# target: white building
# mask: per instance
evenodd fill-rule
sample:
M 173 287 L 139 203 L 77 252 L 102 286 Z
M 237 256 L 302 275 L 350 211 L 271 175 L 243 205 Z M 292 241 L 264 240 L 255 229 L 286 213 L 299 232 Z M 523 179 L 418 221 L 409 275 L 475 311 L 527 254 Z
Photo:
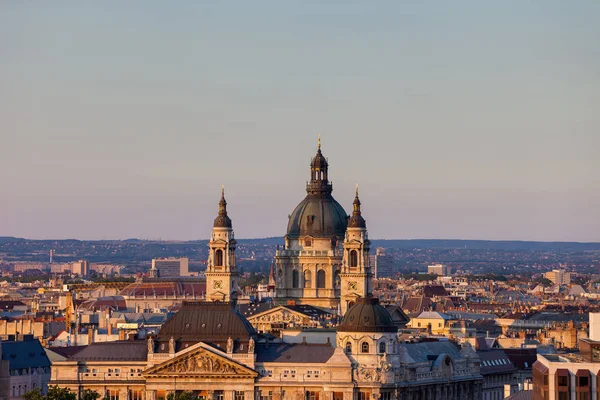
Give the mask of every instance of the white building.
M 152 260 L 152 265 L 150 273 L 151 277 L 159 277 L 161 278 L 170 277 L 189 276 L 188 269 L 189 262 L 188 258 L 158 258 Z
M 570 279 L 570 273 L 564 270 L 552 270 L 554 271 L 546 272 L 544 275 L 545 278 L 548 279 L 557 285 L 566 285 L 570 284 L 571 280 Z
M 428 266 L 428 274 L 434 274 L 440 276 L 446 276 L 450 275 L 450 269 L 448 266 L 441 264 L 434 264 L 436 265 L 432 265 Z

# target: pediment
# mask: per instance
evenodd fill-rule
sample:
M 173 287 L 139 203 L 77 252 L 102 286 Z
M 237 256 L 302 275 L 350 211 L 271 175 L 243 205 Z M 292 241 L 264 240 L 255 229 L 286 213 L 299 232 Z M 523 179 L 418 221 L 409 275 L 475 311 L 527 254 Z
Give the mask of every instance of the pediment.
M 276 322 L 292 320 L 301 320 L 307 317 L 307 315 L 287 308 L 284 306 L 280 306 L 273 308 L 254 315 L 247 318 L 249 322 Z
M 144 372 L 144 376 L 177 376 L 181 375 L 190 376 L 210 376 L 247 378 L 250 377 L 255 377 L 259 374 L 252 369 L 229 358 L 208 349 L 204 346 L 198 347 L 194 346 L 182 354 L 150 368 Z

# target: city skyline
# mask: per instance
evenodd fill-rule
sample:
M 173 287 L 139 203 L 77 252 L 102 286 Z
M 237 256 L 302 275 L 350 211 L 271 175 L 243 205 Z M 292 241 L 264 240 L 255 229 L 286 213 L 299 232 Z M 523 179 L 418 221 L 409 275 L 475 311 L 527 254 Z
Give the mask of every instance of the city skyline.
M 582 1 L 565 7 L 561 2 L 482 4 L 466 0 L 449 5 L 349 2 L 343 7 L 312 2 L 294 7 L 271 2 L 251 6 L 182 2 L 175 5 L 140 3 L 66 4 L 62 6 L 12 3 L 0 5 L 0 47 L 7 62 L 0 64 L 0 114 L 2 142 L 7 145 L 0 160 L 1 194 L 0 235 L 40 239 L 97 239 L 158 238 L 173 240 L 207 239 L 217 211 L 221 185 L 225 185 L 228 208 L 238 238 L 284 236 L 289 214 L 305 195 L 304 186 L 309 177 L 309 161 L 316 151 L 317 134 L 322 133 L 323 153 L 329 160 L 334 196 L 349 214 L 357 182 L 370 236 L 377 239 L 465 239 L 599 242 L 600 238 L 600 163 L 594 149 L 599 148 L 600 54 L 597 48 L 599 3 Z

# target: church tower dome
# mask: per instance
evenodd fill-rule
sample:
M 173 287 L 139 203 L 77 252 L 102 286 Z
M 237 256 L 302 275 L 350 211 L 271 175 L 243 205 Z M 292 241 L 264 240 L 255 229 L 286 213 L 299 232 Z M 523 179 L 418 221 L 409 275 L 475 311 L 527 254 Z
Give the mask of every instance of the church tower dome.
M 311 160 L 310 180 L 306 187 L 307 195 L 294 210 L 290 216 L 287 229 L 287 238 L 296 239 L 308 236 L 315 238 L 341 239 L 344 237 L 348 221 L 348 217 L 344 209 L 332 196 L 332 185 L 328 179 L 328 162 L 322 153 L 319 139 L 317 154 Z

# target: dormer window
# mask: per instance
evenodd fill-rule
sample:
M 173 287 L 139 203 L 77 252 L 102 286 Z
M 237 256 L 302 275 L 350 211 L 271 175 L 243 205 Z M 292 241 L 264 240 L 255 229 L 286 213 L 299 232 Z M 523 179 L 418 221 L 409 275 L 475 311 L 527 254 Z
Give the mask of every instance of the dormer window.
M 361 352 L 364 353 L 369 353 L 369 346 L 368 342 L 363 342 L 361 345 Z
M 304 247 L 312 247 L 312 238 L 308 237 L 306 239 L 305 237 L 304 243 Z

